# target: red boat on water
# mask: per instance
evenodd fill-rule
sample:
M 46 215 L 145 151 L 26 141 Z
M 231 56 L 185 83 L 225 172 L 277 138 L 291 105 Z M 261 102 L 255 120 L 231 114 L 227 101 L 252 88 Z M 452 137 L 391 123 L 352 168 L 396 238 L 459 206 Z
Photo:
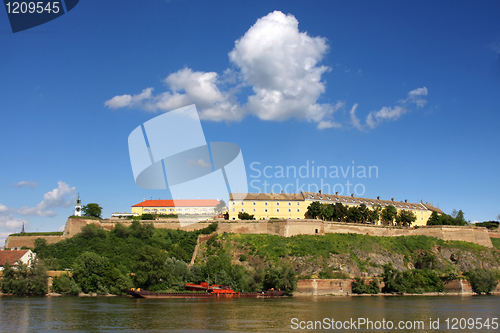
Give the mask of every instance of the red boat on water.
M 185 287 L 186 289 L 193 292 L 163 293 L 159 293 L 142 290 L 139 288 L 127 291 L 128 294 L 136 298 L 194 298 L 192 299 L 201 298 L 268 298 L 285 296 L 286 292 L 277 290 L 271 290 L 259 292 L 237 292 L 233 291 L 231 286 L 227 286 L 211 284 L 204 282 L 197 284 L 186 283 Z

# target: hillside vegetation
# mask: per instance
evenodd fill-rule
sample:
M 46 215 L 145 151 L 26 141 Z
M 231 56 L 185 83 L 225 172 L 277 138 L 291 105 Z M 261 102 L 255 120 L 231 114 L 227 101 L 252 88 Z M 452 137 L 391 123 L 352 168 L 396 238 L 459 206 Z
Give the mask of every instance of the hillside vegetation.
M 231 255 L 233 262 L 237 262 L 246 267 L 256 267 L 260 265 L 271 265 L 281 262 L 288 262 L 292 264 L 298 276 L 304 278 L 320 278 L 354 276 L 378 276 L 382 274 L 384 265 L 390 264 L 400 271 L 417 268 L 434 270 L 441 274 L 459 274 L 474 268 L 497 269 L 500 265 L 500 251 L 493 249 L 489 249 L 473 243 L 454 241 L 447 241 L 425 236 L 387 237 L 381 237 L 353 234 L 328 234 L 323 236 L 305 235 L 287 237 L 259 234 L 223 234 L 213 238 L 201 247 L 197 260 L 202 261 L 209 257 L 223 252 Z

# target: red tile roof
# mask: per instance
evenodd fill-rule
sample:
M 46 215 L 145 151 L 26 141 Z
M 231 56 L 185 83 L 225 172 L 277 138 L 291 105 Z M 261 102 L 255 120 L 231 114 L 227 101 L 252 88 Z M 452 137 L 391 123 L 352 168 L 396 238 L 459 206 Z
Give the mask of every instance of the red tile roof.
M 24 256 L 29 250 L 2 250 L 4 251 L 0 251 L 0 266 L 4 266 L 7 261 L 12 265 L 14 264 Z
M 142 202 L 132 206 L 133 207 L 215 207 L 220 202 L 213 199 L 193 199 L 191 200 L 146 200 Z

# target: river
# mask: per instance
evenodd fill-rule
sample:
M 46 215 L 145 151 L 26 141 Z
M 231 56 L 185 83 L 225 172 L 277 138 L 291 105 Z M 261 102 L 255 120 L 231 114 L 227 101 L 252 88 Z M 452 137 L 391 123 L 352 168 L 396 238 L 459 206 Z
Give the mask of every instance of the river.
M 384 331 L 403 332 L 500 332 L 498 325 L 500 314 L 500 296 L 419 296 L 397 297 L 388 296 L 356 297 L 291 297 L 276 299 L 228 299 L 224 300 L 208 299 L 185 300 L 181 299 L 135 299 L 127 297 L 24 297 L 2 296 L 0 300 L 0 332 L 54 332 L 58 331 L 75 332 L 91 331 L 102 332 L 162 332 L 166 331 L 183 332 L 277 332 L 306 331 L 308 326 L 311 331 L 342 331 L 380 332 Z M 454 323 L 456 329 L 452 329 Z

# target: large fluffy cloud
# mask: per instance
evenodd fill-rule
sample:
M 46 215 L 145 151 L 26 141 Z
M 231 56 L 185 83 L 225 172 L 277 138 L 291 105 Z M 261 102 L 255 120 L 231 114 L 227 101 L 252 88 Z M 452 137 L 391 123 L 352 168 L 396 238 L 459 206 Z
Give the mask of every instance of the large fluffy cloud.
M 44 194 L 44 199 L 40 203 L 33 207 L 28 207 L 26 206 L 18 209 L 17 213 L 21 215 L 54 216 L 58 214 L 51 209 L 58 207 L 67 207 L 71 206 L 74 202 L 75 198 L 75 187 L 70 187 L 65 183 L 59 180 L 58 187 Z
M 148 111 L 168 111 L 191 104 L 196 104 L 201 119 L 216 121 L 239 121 L 250 114 L 266 121 L 282 121 L 292 118 L 316 123 L 318 129 L 338 128 L 342 125 L 332 117 L 337 110 L 345 108 L 344 102 L 328 103 L 320 103 L 320 99 L 326 88 L 322 75 L 331 68 L 320 64 L 328 50 L 327 40 L 322 37 L 315 37 L 299 30 L 298 21 L 293 15 L 275 11 L 259 19 L 235 44 L 234 48 L 229 53 L 229 59 L 232 65 L 232 69 L 226 69 L 222 75 L 215 72 L 195 71 L 189 68 L 183 68 L 164 79 L 167 91 L 153 95 L 153 88 L 147 88 L 137 95 L 118 95 L 104 102 L 107 107 L 114 109 L 129 107 L 139 108 Z M 397 119 L 408 111 L 410 104 L 422 108 L 426 102 L 427 88 L 423 87 L 409 92 L 407 98 L 399 101 L 398 105 L 385 107 L 369 113 L 366 117 L 366 124 L 362 125 L 356 114 L 358 104 L 354 104 L 349 113 L 351 124 L 356 128 L 363 131 L 377 127 L 380 123 Z M 243 91 L 252 91 L 247 95 L 243 95 Z
M 283 121 L 292 118 L 310 121 L 318 124 L 318 128 L 340 127 L 338 123 L 334 122 L 332 116 L 343 104 L 322 104 L 317 102 L 325 90 L 325 84 L 322 80 L 322 74 L 331 68 L 319 65 L 328 49 L 326 39 L 321 37 L 313 37 L 304 32 L 299 31 L 297 19 L 292 15 L 286 15 L 279 11 L 275 11 L 260 19 L 235 43 L 235 47 L 229 54 L 229 58 L 235 70 L 226 70 L 223 79 L 215 72 L 194 71 L 189 68 L 184 68 L 168 76 L 164 81 L 169 90 L 157 95 L 152 94 L 152 88 L 145 88 L 141 94 L 115 96 L 104 103 L 110 108 L 136 107 L 150 111 L 166 111 L 195 103 L 199 109 L 201 118 L 206 120 L 221 121 L 238 121 L 247 115 L 254 115 L 263 120 Z M 243 97 L 243 103 L 238 102 L 240 87 L 251 87 L 253 94 Z M 222 83 L 226 83 L 226 90 L 221 89 Z

